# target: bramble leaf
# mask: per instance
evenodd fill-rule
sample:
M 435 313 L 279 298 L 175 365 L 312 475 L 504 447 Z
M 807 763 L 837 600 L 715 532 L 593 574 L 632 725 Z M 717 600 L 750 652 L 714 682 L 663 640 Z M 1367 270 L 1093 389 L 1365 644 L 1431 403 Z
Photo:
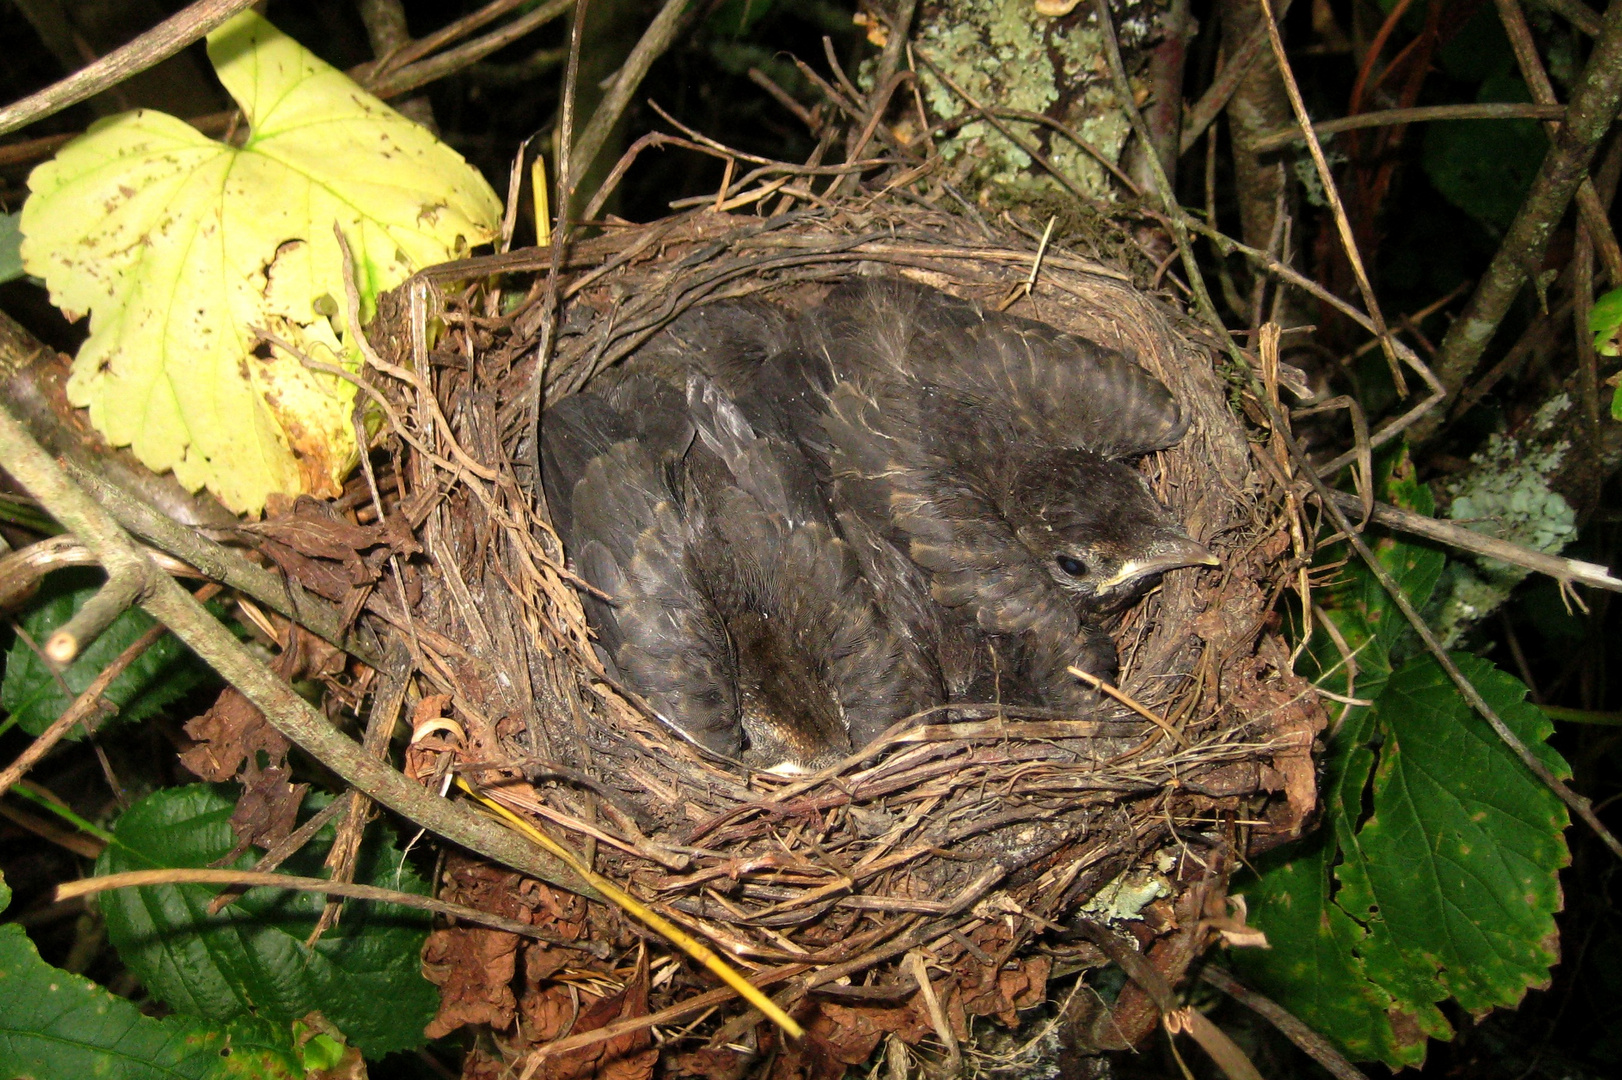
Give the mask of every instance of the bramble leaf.
M 161 1020 L 144 1016 L 134 1003 L 114 995 L 87 979 L 44 963 L 20 924 L 0 924 L 0 1076 L 23 1078 L 96 1077 L 108 1080 L 277 1080 L 303 1077 L 306 1071 L 292 1043 L 291 1027 L 246 1019 L 222 1027 L 178 1014 Z M 10 891 L 0 877 L 0 911 L 10 902 Z
M 333 225 L 339 225 L 356 255 L 363 320 L 377 296 L 419 268 L 457 255 L 493 237 L 501 207 L 486 181 L 458 155 L 250 11 L 211 32 L 207 50 L 221 80 L 246 114 L 251 133 L 240 148 L 211 140 L 174 117 L 144 109 L 102 120 L 31 174 L 22 219 L 24 264 L 48 283 L 53 301 L 74 317 L 91 314 L 90 335 L 75 360 L 67 392 L 115 446 L 128 446 L 152 470 L 171 470 L 190 490 L 206 486 L 235 511 L 258 512 L 271 492 L 334 494 L 358 454 L 350 418 L 354 387 L 338 377 L 306 367 L 301 355 L 322 364 L 354 367 L 353 329 L 342 316 L 346 286 Z M 277 336 L 295 351 L 258 342 L 261 329 Z
M 1415 636 L 1366 565 L 1348 563 L 1335 586 L 1317 594 L 1335 634 L 1320 628 L 1302 663 L 1323 687 L 1373 704 L 1339 705 L 1322 787 L 1326 835 L 1263 863 L 1260 876 L 1240 888 L 1249 901 L 1251 922 L 1266 933 L 1273 950 L 1235 952 L 1234 963 L 1254 984 L 1336 1041 L 1352 1056 L 1398 1067 L 1423 1063 L 1428 1037 L 1448 1038 L 1453 1031 L 1438 1006 L 1450 997 L 1474 1013 L 1517 1004 L 1527 989 L 1545 984 L 1557 954 L 1558 870 L 1569 861 L 1562 833 L 1568 822 L 1564 807 L 1524 766 L 1470 706 L 1431 655 L 1414 651 Z M 1553 728 L 1541 711 L 1525 701 L 1526 687 L 1484 660 L 1463 653 L 1453 656 L 1461 671 L 1516 735 L 1558 775 L 1567 775 L 1565 763 L 1544 743 Z M 1435 589 L 1446 558 L 1427 546 L 1382 538 L 1375 553 L 1413 605 L 1422 608 Z M 1386 498 L 1420 512 L 1431 511 L 1431 499 L 1401 458 L 1382 488 Z
M 305 944 L 325 903 L 322 894 L 265 888 L 254 888 L 215 917 L 205 912 L 217 889 L 202 885 L 131 888 L 105 895 L 101 902 L 109 937 L 122 958 L 153 994 L 179 1011 L 217 1021 L 252 1015 L 287 1023 L 317 1010 L 368 1057 L 421 1045 L 438 1003 L 437 990 L 420 974 L 420 952 L 429 924 L 424 913 L 391 905 L 349 902 L 340 921 L 311 948 Z M 233 850 L 232 803 L 217 787 L 196 785 L 162 790 L 137 803 L 115 823 L 115 839 L 98 861 L 97 874 L 164 867 L 213 865 Z M 427 886 L 395 848 L 373 841 L 363 845 L 355 880 L 408 892 L 427 893 Z M 306 849 L 283 865 L 287 874 L 320 876 L 319 855 Z M 254 856 L 245 853 L 231 866 L 251 866 Z
M 60 674 L 53 673 L 42 658 L 18 636 L 8 653 L 0 689 L 0 705 L 25 732 L 36 736 L 53 722 L 119 654 L 154 625 L 154 620 L 138 607 L 126 610 Z M 103 697 L 120 707 L 114 719 L 124 722 L 143 720 L 215 676 L 174 635 L 164 634 L 111 683 Z M 31 609 L 21 626 L 36 643 L 43 643 L 97 591 L 96 583 L 71 588 L 72 580 L 83 580 L 84 575 L 63 573 L 52 576 L 48 598 Z M 69 732 L 69 739 L 82 738 L 82 731 L 78 727 Z

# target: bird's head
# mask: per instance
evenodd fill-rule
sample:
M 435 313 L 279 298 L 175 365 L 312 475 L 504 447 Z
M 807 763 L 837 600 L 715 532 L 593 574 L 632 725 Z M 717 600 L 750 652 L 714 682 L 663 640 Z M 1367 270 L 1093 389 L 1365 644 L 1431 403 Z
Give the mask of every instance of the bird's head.
M 1113 610 L 1132 600 L 1169 569 L 1198 565 L 1219 565 L 1219 560 L 1204 546 L 1194 541 L 1152 494 L 1142 474 L 1129 466 L 1083 450 L 1065 449 L 1037 455 L 1021 469 L 1007 510 L 1023 545 L 1040 561 L 1053 580 L 1081 606 L 1094 611 Z

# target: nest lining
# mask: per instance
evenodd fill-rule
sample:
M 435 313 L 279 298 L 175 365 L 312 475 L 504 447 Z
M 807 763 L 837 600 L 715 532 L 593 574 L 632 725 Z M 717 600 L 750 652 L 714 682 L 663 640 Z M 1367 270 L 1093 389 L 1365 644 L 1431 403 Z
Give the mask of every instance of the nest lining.
M 416 434 L 395 444 L 430 566 L 410 621 L 426 682 L 447 692 L 464 740 L 430 739 L 412 751 L 418 775 L 455 764 L 580 849 L 594 845 L 598 868 L 752 967 L 818 959 L 796 985 L 801 998 L 831 971 L 867 974 L 872 985 L 905 980 L 895 944 L 955 936 L 943 952 L 992 977 L 1012 957 L 1053 954 L 1052 928 L 1129 871 L 1168 895 L 1133 914 L 1145 947 L 1162 937 L 1172 979 L 1204 943 L 1200 918 L 1239 854 L 1298 835 L 1316 797 L 1309 749 L 1324 715 L 1265 620 L 1289 540 L 1210 360 L 1176 311 L 1111 268 L 1058 249 L 1043 253 L 1035 291 L 1022 293 L 1038 254 L 1022 236 L 989 241 L 950 216 L 877 201 L 827 205 L 762 221 L 704 212 L 616 230 L 573 247 L 559 276 L 554 317 L 546 291 L 547 253 L 468 260 L 414 280 L 379 306 L 380 351 L 405 370 L 431 372 L 434 397 L 396 385 L 401 421 Z M 897 274 L 1052 325 L 1134 355 L 1173 392 L 1193 420 L 1182 442 L 1145 460 L 1157 497 L 1224 561 L 1216 572 L 1175 572 L 1113 627 L 1122 660 L 1121 688 L 1163 723 L 1113 703 L 1081 719 L 996 705 L 925 716 L 818 775 L 794 781 L 708 759 L 610 686 L 596 658 L 564 553 L 537 513 L 527 398 L 541 351 L 547 401 L 578 391 L 692 305 L 753 294 L 797 311 L 818 300 L 835 280 L 857 273 Z M 505 316 L 477 289 L 444 296 L 434 283 L 500 273 L 508 289 L 532 275 L 526 300 Z M 974 946 L 974 935 L 1006 918 L 1018 927 L 993 951 Z M 686 977 L 668 982 L 663 994 L 675 1002 L 703 981 Z M 430 310 L 445 327 L 430 353 L 423 345 Z

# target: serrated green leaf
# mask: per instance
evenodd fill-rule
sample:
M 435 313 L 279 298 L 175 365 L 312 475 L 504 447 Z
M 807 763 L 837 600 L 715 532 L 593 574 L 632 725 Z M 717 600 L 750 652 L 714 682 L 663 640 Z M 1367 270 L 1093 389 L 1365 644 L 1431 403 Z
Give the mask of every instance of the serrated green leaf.
M 218 1021 L 251 1015 L 287 1022 L 317 1010 L 368 1057 L 421 1045 L 438 1003 L 437 990 L 421 976 L 419 955 L 429 924 L 422 912 L 392 906 L 350 902 L 341 921 L 312 948 L 304 945 L 325 902 L 321 894 L 256 888 L 215 917 L 205 911 L 216 890 L 201 885 L 120 890 L 101 900 L 111 942 L 152 993 L 180 1011 Z M 200 785 L 159 791 L 136 804 L 115 823 L 115 843 L 98 860 L 97 874 L 161 867 L 213 865 L 235 847 L 229 821 L 234 803 L 216 787 Z M 402 891 L 427 893 L 427 887 L 392 846 L 374 840 L 363 845 L 355 879 Z M 283 865 L 287 873 L 320 876 L 320 853 L 307 849 Z M 254 856 L 245 853 L 233 866 L 250 866 Z
M 58 678 L 20 636 L 11 645 L 0 687 L 0 704 L 27 733 L 38 735 L 64 711 L 117 656 L 156 623 L 146 612 L 134 607 L 122 613 Z M 174 635 L 164 634 L 111 683 L 104 697 L 120 707 L 114 720 L 140 722 L 215 676 Z M 71 586 L 88 578 L 87 574 L 66 572 L 52 576 L 45 599 L 31 610 L 21 624 L 36 643 L 42 643 L 96 592 L 97 584 Z M 76 727 L 67 737 L 79 739 L 83 733 Z
M 273 1080 L 303 1077 L 304 1071 L 292 1043 L 290 1026 L 250 1020 L 219 1027 L 191 1017 L 173 1016 L 160 1020 L 144 1016 L 134 1004 L 114 995 L 84 977 L 55 968 L 44 962 L 20 925 L 0 924 L 0 1075 L 10 1080 L 74 1080 L 91 1076 L 107 1080 L 223 1080 L 228 1077 Z M 10 903 L 10 891 L 0 877 L 0 911 Z
M 1590 312 L 1589 329 L 1594 335 L 1595 348 L 1601 355 L 1613 357 L 1619 355 L 1616 337 L 1618 330 L 1622 328 L 1622 287 L 1607 292 L 1595 300 Z
M 1561 908 L 1557 872 L 1570 861 L 1562 832 L 1570 820 L 1561 801 L 1526 770 L 1480 716 L 1471 709 L 1433 657 L 1417 656 L 1394 674 L 1374 710 L 1373 722 L 1381 737 L 1372 788 L 1372 813 L 1357 831 L 1336 876 L 1342 886 L 1336 901 L 1355 919 L 1388 936 L 1407 973 L 1421 967 L 1420 983 L 1438 985 L 1470 1012 L 1517 1005 L 1527 989 L 1546 985 L 1549 969 L 1558 959 L 1554 914 Z M 1543 743 L 1553 728 L 1541 711 L 1525 701 L 1526 687 L 1485 660 L 1460 653 L 1453 659 L 1506 724 L 1558 776 L 1570 775 L 1564 761 Z M 1370 960 L 1369 973 L 1400 998 L 1400 993 Z
M 1448 1038 L 1452 1031 L 1438 1005 L 1451 998 L 1473 1012 L 1516 1004 L 1528 988 L 1544 984 L 1556 955 L 1557 871 L 1567 863 L 1564 807 L 1501 742 L 1427 653 L 1413 655 L 1415 636 L 1366 565 L 1344 566 L 1339 581 L 1316 596 L 1342 641 L 1337 646 L 1320 627 L 1302 667 L 1328 689 L 1348 693 L 1343 652 L 1356 654 L 1355 694 L 1373 706 L 1341 706 L 1321 786 L 1326 835 L 1318 852 L 1266 865 L 1259 880 L 1240 888 L 1251 900 L 1251 921 L 1267 933 L 1274 955 L 1243 954 L 1236 962 L 1259 988 L 1314 1023 L 1352 1055 L 1397 1067 L 1422 1063 L 1428 1037 Z M 1568 772 L 1544 742 L 1552 727 L 1540 711 L 1525 702 L 1525 687 L 1486 661 L 1460 654 L 1459 667 L 1516 734 L 1559 776 Z M 1427 604 L 1446 563 L 1441 551 L 1388 539 L 1375 544 L 1377 556 L 1415 607 Z M 1429 493 L 1415 478 L 1403 455 L 1380 489 L 1389 500 L 1424 514 L 1434 509 Z
M 1335 845 L 1320 838 L 1304 847 L 1297 845 L 1262 860 L 1257 867 L 1259 875 L 1241 888 L 1252 914 L 1250 922 L 1268 934 L 1271 949 L 1235 949 L 1229 954 L 1234 965 L 1250 985 L 1266 987 L 1278 1000 L 1288 1001 L 1291 1012 L 1316 1031 L 1331 1033 L 1348 1055 L 1358 1060 L 1380 1059 L 1395 1064 L 1419 1064 L 1425 1055 L 1425 1033 L 1391 1013 L 1392 998 L 1368 978 L 1359 954 L 1368 934 L 1332 901 L 1327 860 Z
M 32 173 L 22 220 L 24 265 L 47 281 L 54 302 L 71 314 L 91 313 L 90 334 L 75 360 L 67 392 L 115 446 L 128 446 L 152 470 L 171 471 L 192 490 L 205 485 L 235 511 L 258 511 L 270 492 L 334 494 L 356 458 L 350 382 L 305 367 L 299 353 L 323 363 L 353 366 L 352 326 L 327 314 L 346 293 L 335 223 L 356 253 L 364 319 L 377 295 L 420 268 L 461 254 L 494 236 L 501 206 L 487 183 L 465 160 L 250 11 L 211 32 L 207 49 L 221 81 L 249 118 L 250 135 L 240 148 L 210 140 L 178 119 L 144 109 L 103 120 Z M 255 344 L 260 328 L 291 344 L 295 352 Z

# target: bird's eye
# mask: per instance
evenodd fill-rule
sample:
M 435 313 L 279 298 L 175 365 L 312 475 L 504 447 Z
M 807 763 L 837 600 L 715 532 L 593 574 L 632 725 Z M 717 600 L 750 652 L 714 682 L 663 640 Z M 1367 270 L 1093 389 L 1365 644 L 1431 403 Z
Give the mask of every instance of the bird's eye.
M 1083 561 L 1068 555 L 1061 554 L 1056 557 L 1056 563 L 1060 570 L 1071 577 L 1080 578 L 1085 577 L 1088 572 L 1088 567 Z

